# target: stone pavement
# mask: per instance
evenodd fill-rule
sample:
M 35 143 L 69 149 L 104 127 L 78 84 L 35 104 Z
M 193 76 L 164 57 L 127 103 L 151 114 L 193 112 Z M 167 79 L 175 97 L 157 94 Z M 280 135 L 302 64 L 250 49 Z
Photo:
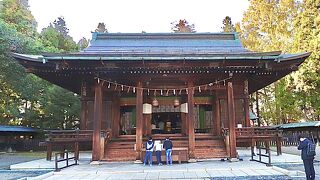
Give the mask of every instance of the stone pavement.
M 96 165 L 89 164 L 90 160 L 90 154 L 80 154 L 80 165 L 74 166 L 64 169 L 59 172 L 52 172 L 33 178 L 27 178 L 30 179 L 60 180 L 90 179 L 94 179 L 98 180 L 102 179 L 106 179 L 110 180 L 115 179 L 244 179 L 304 179 L 304 173 L 300 171 L 290 171 L 274 166 L 268 167 L 264 164 L 253 161 L 250 161 L 250 151 L 246 149 L 242 150 L 238 150 L 240 157 L 243 161 L 236 162 L 220 161 L 220 159 L 212 159 L 194 163 L 174 164 L 171 166 L 142 166 L 142 164 L 135 164 L 132 162 L 114 163 L 110 162 L 106 162 Z M 296 155 L 284 154 L 277 157 L 274 151 L 272 154 L 272 163 L 302 163 L 300 157 Z M 16 168 L 32 167 L 32 161 L 28 164 L 22 164 L 11 166 Z M 46 164 L 49 168 L 48 164 L 54 164 L 54 160 Z M 39 167 L 40 161 L 34 164 Z

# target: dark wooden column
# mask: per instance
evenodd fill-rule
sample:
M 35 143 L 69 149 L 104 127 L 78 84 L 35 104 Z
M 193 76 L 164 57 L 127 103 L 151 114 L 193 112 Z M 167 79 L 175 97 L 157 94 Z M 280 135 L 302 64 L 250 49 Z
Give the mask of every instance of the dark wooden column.
M 102 88 L 101 84 L 96 84 L 94 90 L 95 90 L 94 103 L 94 109 L 93 128 L 93 134 L 92 153 L 92 161 L 96 161 L 100 160 L 100 134 L 101 130 L 102 112 L 102 99 L 103 101 L 102 92 Z
M 186 123 L 186 113 L 182 113 L 180 114 L 181 116 L 181 132 L 182 134 L 186 134 L 187 130 L 185 129 L 187 128 Z
M 188 112 L 187 116 L 188 124 L 188 128 L 189 146 L 189 157 L 190 159 L 194 159 L 195 157 L 195 141 L 194 124 L 194 93 L 193 82 L 188 82 Z
M 144 114 L 143 116 L 144 120 L 144 124 L 143 122 L 145 131 L 144 134 L 147 135 L 151 135 L 152 128 L 151 125 L 152 127 L 151 122 L 151 114 Z
M 221 135 L 221 119 L 220 108 L 220 104 L 218 96 L 218 93 L 216 93 L 216 96 L 214 100 L 214 104 L 213 108 L 214 116 L 213 114 L 214 120 L 214 127 L 215 129 L 214 128 L 215 134 L 213 135 L 219 135 L 217 136 Z
M 235 123 L 235 107 L 233 90 L 233 86 L 232 82 L 228 82 L 227 92 L 228 104 L 228 116 L 229 128 L 230 150 L 230 158 L 232 159 L 236 158 L 236 140 Z
M 136 93 L 136 151 L 137 153 L 136 160 L 141 160 L 142 138 L 143 128 L 143 91 L 141 87 L 142 87 L 142 83 L 140 81 L 137 85 Z
M 244 83 L 244 95 L 245 97 L 244 102 L 245 118 L 245 125 L 243 126 L 247 127 L 250 127 L 250 117 L 249 104 L 249 100 L 248 85 L 248 80 L 245 80 Z
M 257 116 L 258 120 L 257 118 L 258 127 L 262 126 L 261 125 L 260 118 L 259 103 L 259 92 L 257 89 L 256 94 L 256 108 Z
M 112 111 L 112 121 L 111 128 L 113 137 L 117 137 L 119 136 L 120 126 L 120 97 L 118 96 L 113 96 Z
M 87 106 L 87 102 L 83 97 L 81 100 L 81 106 L 80 121 L 80 129 L 82 130 L 86 130 L 87 128 L 88 113 Z

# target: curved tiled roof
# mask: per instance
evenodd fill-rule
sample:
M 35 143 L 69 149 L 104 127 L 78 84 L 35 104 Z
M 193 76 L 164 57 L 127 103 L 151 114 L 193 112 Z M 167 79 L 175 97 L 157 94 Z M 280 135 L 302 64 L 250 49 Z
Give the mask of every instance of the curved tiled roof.
M 219 54 L 238 53 L 248 53 L 249 51 L 243 47 L 236 33 L 93 33 L 93 38 L 89 47 L 83 50 L 82 54 L 89 53 L 106 53 L 110 54 L 117 53 L 124 53 L 137 54 L 145 53 L 152 54 L 156 53 L 163 54 L 175 54 L 179 53 L 184 54 L 217 53 Z

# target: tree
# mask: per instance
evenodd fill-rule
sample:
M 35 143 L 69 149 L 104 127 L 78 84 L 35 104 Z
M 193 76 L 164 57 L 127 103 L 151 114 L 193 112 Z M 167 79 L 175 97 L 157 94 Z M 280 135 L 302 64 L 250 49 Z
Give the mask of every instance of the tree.
M 171 28 L 172 31 L 176 33 L 196 33 L 194 24 L 190 24 L 184 19 L 180 19 L 178 23 L 177 21 L 171 23 L 172 27 Z
M 105 23 L 101 22 L 99 23 L 98 24 L 98 25 L 95 31 L 96 32 L 103 33 L 107 33 L 108 31 L 106 27 Z
M 66 26 L 66 23 L 62 17 L 58 17 L 58 19 L 53 22 L 53 24 L 50 23 L 48 27 L 43 29 L 41 33 L 41 38 L 44 45 L 52 52 L 75 52 L 79 50 L 79 48 L 75 42 L 73 41 L 72 37 L 68 35 L 69 30 Z
M 250 5 L 248 9 L 244 14 L 242 21 L 242 26 L 241 37 L 245 46 L 251 50 L 260 51 L 275 51 L 280 49 L 286 52 L 292 52 L 291 48 L 288 45 L 292 44 L 293 30 L 293 21 L 297 15 L 298 9 L 298 3 L 294 0 L 271 0 L 267 1 L 255 0 L 250 0 Z
M 293 52 L 292 45 L 294 34 L 293 21 L 297 17 L 298 11 L 299 3 L 294 0 L 272 0 L 266 1 L 254 0 L 250 0 L 250 5 L 247 11 L 246 11 L 242 20 L 242 30 L 238 24 L 237 27 L 237 31 L 240 31 L 240 37 L 244 45 L 249 49 L 256 51 L 271 51 L 282 50 L 285 52 Z M 298 97 L 290 85 L 290 76 L 287 77 L 265 88 L 261 91 L 262 95 L 260 100 L 264 103 L 261 104 L 261 116 L 260 118 L 269 124 L 287 123 L 289 119 L 293 119 L 297 120 L 301 118 L 301 114 L 300 110 Z
M 293 51 L 298 52 L 312 52 L 311 56 L 303 63 L 298 72 L 294 73 L 292 76 L 292 83 L 295 91 L 298 92 L 301 98 L 300 101 L 303 102 L 301 109 L 303 110 L 305 118 L 308 119 L 320 120 L 320 64 L 319 60 L 320 56 L 320 21 L 319 8 L 320 0 L 304 0 L 299 9 L 299 13 L 297 17 L 294 22 L 294 32 L 295 34 L 293 42 Z
M 38 54 L 41 52 L 66 52 L 75 51 L 79 48 L 69 35 L 62 37 L 68 33 L 65 26 L 58 18 L 56 28 L 51 25 L 41 33 L 41 37 L 32 27 L 30 30 L 30 21 L 26 17 L 32 16 L 30 11 L 26 10 L 28 6 L 27 0 L 4 0 L 0 13 L 0 78 L 0 124 L 12 124 L 23 125 L 41 128 L 61 128 L 59 127 L 71 128 L 75 126 L 79 115 L 79 100 L 77 95 L 62 89 L 43 80 L 31 74 L 26 74 L 23 68 L 17 62 L 13 60 L 10 54 L 12 52 L 31 54 Z M 56 97 L 59 104 L 63 112 L 57 112 L 57 110 L 48 104 L 50 97 Z M 63 114 L 64 125 L 61 127 L 61 119 L 57 119 L 59 114 Z M 58 98 L 54 93 L 61 93 Z
M 1 2 L 2 6 L 0 10 L 0 19 L 7 23 L 19 32 L 28 36 L 33 36 L 35 33 L 37 24 L 34 17 L 29 9 L 28 2 L 27 0 L 4 0 Z
M 80 48 L 82 50 L 88 47 L 89 43 L 89 40 L 84 37 L 82 39 L 81 38 L 77 44 Z
M 223 26 L 222 28 L 223 32 L 235 32 L 235 28 L 233 24 L 232 25 L 231 17 L 227 16 L 223 19 Z
M 59 17 L 55 20 L 54 20 L 53 24 L 53 28 L 64 38 L 67 38 L 68 36 L 69 30 L 66 26 L 66 21 L 65 23 L 64 17 Z M 50 25 L 52 26 L 51 23 Z

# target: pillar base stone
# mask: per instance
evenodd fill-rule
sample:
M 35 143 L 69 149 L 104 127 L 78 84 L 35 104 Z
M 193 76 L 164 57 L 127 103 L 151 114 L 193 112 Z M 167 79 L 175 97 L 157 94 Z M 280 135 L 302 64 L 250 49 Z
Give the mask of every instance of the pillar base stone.
M 101 164 L 100 161 L 93 161 L 89 164 L 92 165 L 100 165 Z
M 196 163 L 197 162 L 196 159 L 190 159 L 189 158 L 188 163 Z
M 228 158 L 229 162 L 238 162 L 240 160 L 237 158 L 229 158 L 229 160 Z
M 142 161 L 140 160 L 136 160 L 135 159 L 134 164 L 142 164 Z

